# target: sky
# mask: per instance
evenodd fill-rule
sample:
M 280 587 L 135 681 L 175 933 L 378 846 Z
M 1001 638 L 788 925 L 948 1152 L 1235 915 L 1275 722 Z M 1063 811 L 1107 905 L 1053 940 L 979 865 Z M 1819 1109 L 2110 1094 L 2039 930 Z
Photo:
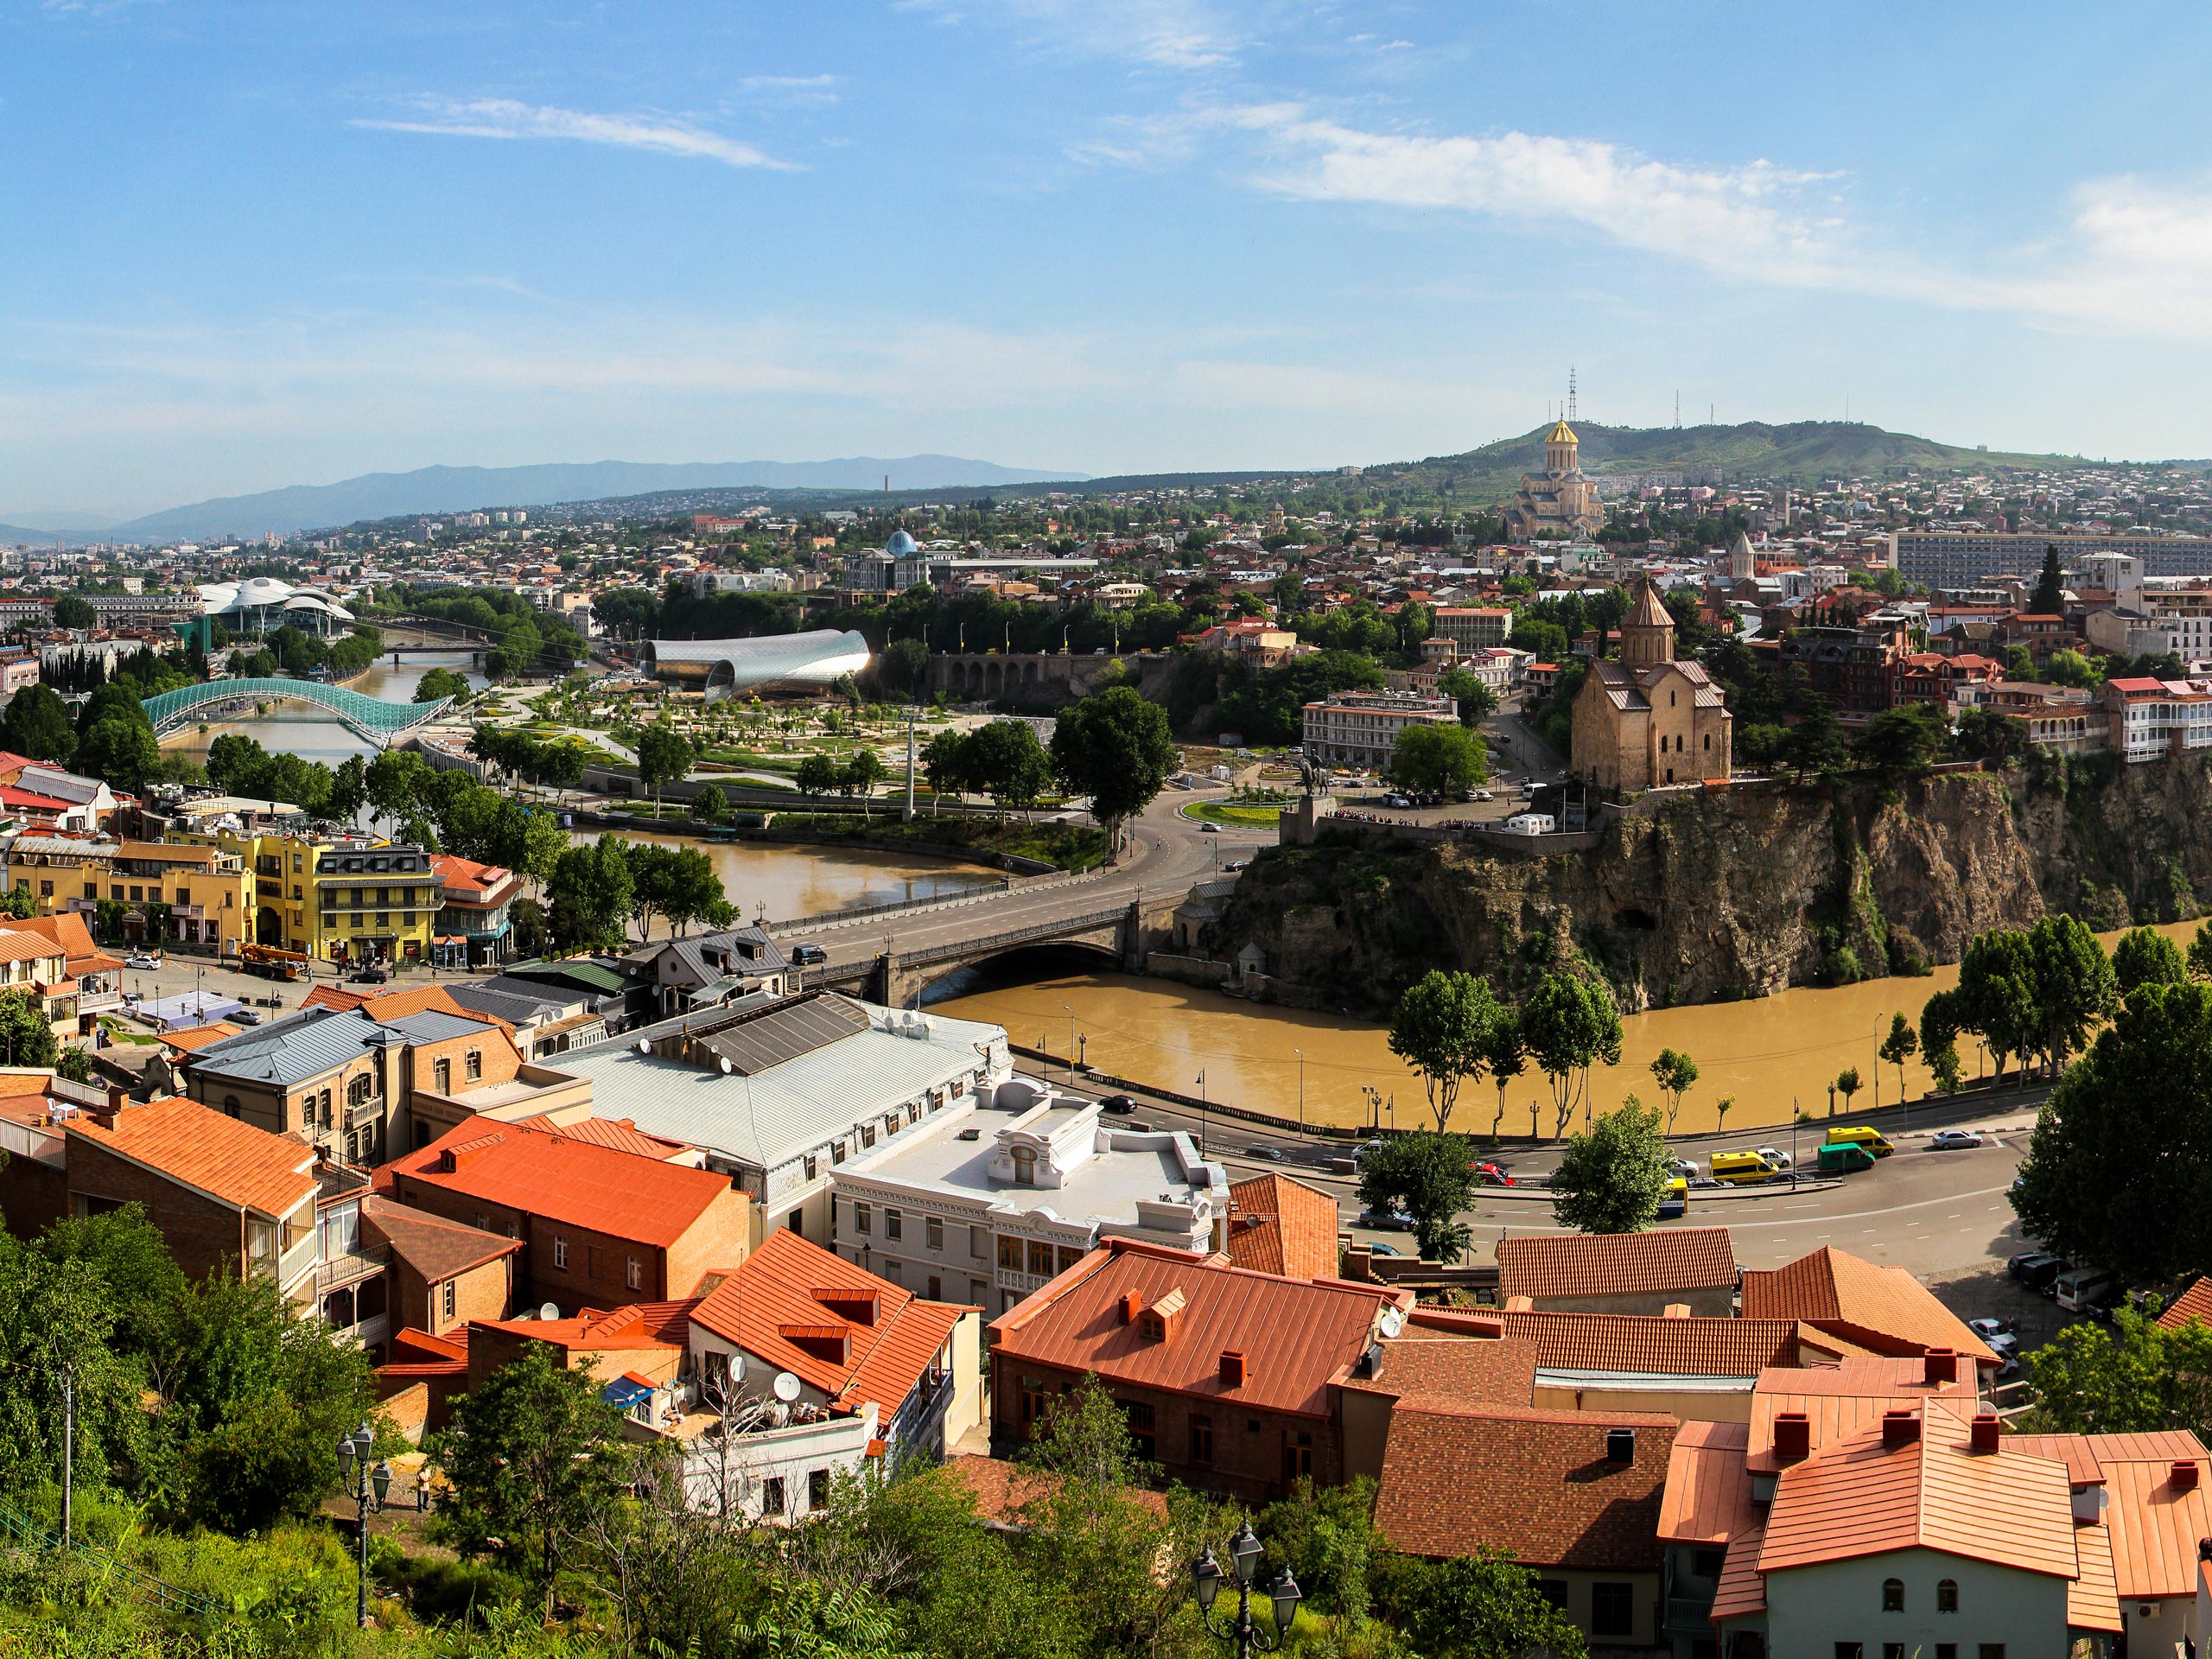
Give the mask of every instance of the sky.
M 201 498 L 435 464 L 791 460 L 931 451 L 1086 473 L 1338 466 L 1454 453 L 1538 424 L 1575 374 L 1584 417 L 1623 425 L 1737 421 L 1853 417 L 1955 442 L 2145 459 L 2212 453 L 2212 152 L 2201 87 L 2212 8 L 2145 0 L 2124 10 L 2049 3 L 1529 4 L 1515 0 L 884 0 L 201 3 L 197 0 L 0 0 L 0 522 L 68 512 L 113 518 Z

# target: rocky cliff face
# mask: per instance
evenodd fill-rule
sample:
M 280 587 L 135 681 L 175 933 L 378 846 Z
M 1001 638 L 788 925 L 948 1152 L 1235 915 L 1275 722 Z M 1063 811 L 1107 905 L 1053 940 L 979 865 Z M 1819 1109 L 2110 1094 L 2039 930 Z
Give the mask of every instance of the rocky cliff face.
M 2212 892 L 2212 773 L 2195 758 L 2123 768 L 2103 761 L 1934 776 L 1889 788 L 1858 780 L 1785 789 L 1673 796 L 1613 821 L 1596 850 L 1545 855 L 1496 855 L 1465 845 L 1349 839 L 1263 853 L 1243 876 L 1212 945 L 1225 956 L 1256 941 L 1271 976 L 1321 991 L 1346 1008 L 1382 1008 L 1421 973 L 1439 967 L 1485 973 L 1509 987 L 1534 976 L 1562 938 L 1605 967 L 1628 1008 L 1769 995 L 1788 986 L 1922 969 L 1957 957 L 1968 938 L 1989 927 L 2028 925 L 2048 910 L 2070 911 L 2100 929 L 2193 916 Z

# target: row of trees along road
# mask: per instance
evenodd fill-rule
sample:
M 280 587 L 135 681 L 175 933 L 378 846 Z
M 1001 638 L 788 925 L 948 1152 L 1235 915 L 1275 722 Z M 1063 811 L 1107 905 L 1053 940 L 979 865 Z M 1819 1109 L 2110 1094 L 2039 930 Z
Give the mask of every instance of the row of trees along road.
M 1032 810 L 1056 781 L 1071 795 L 1089 798 L 1092 815 L 1114 842 L 1121 827 L 1155 799 L 1180 761 L 1165 711 L 1130 687 L 1119 685 L 1059 709 L 1050 749 L 1040 744 L 1028 721 L 998 720 L 965 732 L 947 729 L 934 735 L 920 760 L 934 792 L 941 796 L 980 792 L 1003 810 Z

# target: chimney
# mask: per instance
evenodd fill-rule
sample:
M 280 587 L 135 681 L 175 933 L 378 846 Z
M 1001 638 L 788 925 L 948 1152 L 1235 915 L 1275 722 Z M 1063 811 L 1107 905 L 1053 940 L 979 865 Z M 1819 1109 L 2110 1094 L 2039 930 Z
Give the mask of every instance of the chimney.
M 1885 1448 L 1893 1449 L 1914 1444 L 1919 1440 L 1921 1428 L 1920 1418 L 1913 1411 L 1898 1409 L 1885 1412 L 1882 1423 L 1883 1442 Z
M 1804 1412 L 1788 1411 L 1777 1414 L 1773 1421 L 1773 1450 L 1776 1462 L 1787 1465 L 1803 1461 L 1810 1453 L 1810 1429 L 1808 1415 Z
M 1246 1357 L 1242 1351 L 1224 1351 L 1220 1356 L 1219 1376 L 1222 1384 L 1228 1388 L 1240 1388 L 1245 1385 L 1247 1379 Z
M 1121 1322 L 1124 1324 L 1134 1323 L 1144 1304 L 1140 1292 L 1133 1288 L 1124 1291 L 1120 1299 Z
M 1662 1308 L 1662 1317 L 1670 1319 L 1688 1319 L 1691 1316 L 1691 1309 L 1688 1304 L 1682 1303 L 1669 1303 Z
M 1516 1294 L 1508 1297 L 1503 1311 L 1510 1313 L 1529 1313 L 1534 1311 L 1532 1299 L 1525 1294 Z
M 1605 1434 L 1605 1459 L 1610 1465 L 1632 1465 L 1635 1459 L 1636 1435 L 1634 1428 L 1609 1428 Z
M 2172 1463 L 2170 1473 L 2170 1486 L 2177 1492 L 2192 1491 L 2198 1485 L 2199 1473 L 2196 1463 L 2190 1459 L 2177 1459 Z
M 1970 1449 L 1976 1452 L 1994 1452 L 1999 1449 L 2002 1432 L 2001 1420 L 1993 1412 L 1981 1412 L 1974 1416 L 1970 1428 Z
M 1938 1346 L 1927 1349 L 1924 1353 L 1924 1382 L 1930 1386 L 1956 1382 L 1959 1355 L 1954 1348 Z

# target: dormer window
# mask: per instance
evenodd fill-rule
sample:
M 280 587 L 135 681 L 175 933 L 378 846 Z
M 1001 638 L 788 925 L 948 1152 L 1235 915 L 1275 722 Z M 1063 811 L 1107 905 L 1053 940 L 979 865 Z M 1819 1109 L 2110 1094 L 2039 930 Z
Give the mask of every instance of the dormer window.
M 1015 1147 L 1012 1152 L 1015 1184 L 1034 1185 L 1037 1154 L 1033 1148 L 1027 1147 Z

